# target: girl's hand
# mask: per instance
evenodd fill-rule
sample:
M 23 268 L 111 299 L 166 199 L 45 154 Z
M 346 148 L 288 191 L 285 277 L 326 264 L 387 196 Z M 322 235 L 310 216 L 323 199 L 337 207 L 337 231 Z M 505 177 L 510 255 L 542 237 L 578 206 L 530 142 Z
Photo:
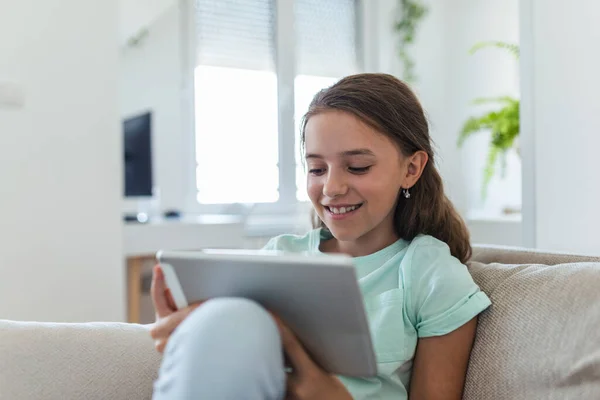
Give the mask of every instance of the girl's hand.
M 307 353 L 302 345 L 290 328 L 285 325 L 282 320 L 275 316 L 273 316 L 278 326 L 282 340 L 283 348 L 291 365 L 293 371 L 288 374 L 286 396 L 286 400 L 352 400 L 352 397 L 338 378 L 325 371 L 317 365 Z
M 179 325 L 194 309 L 198 307 L 201 303 L 194 304 L 180 310 L 178 310 L 170 292 L 166 285 L 162 269 L 157 264 L 153 271 L 153 278 L 151 288 L 151 294 L 156 314 L 156 321 L 150 331 L 150 333 L 155 342 L 155 347 L 161 354 L 165 348 L 170 336 Z
M 167 288 L 165 281 L 164 274 L 159 264 L 153 268 L 153 276 L 151 286 L 151 296 L 155 310 L 156 316 L 156 321 L 168 316 L 176 312 L 177 308 L 171 294 L 170 289 Z

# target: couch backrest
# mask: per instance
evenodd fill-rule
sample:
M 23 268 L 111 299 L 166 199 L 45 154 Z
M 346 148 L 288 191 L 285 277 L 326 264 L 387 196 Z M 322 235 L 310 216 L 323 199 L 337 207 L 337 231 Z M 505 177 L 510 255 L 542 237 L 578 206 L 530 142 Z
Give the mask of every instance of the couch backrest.
M 469 267 L 474 279 L 492 300 L 493 305 L 481 315 L 470 363 L 465 390 L 465 399 L 600 399 L 600 258 L 576 256 L 566 254 L 537 252 L 520 249 L 504 249 L 497 247 L 477 247 Z
M 537 264 L 552 265 L 572 263 L 591 262 L 600 263 L 600 257 L 577 255 L 561 252 L 555 252 L 535 250 L 524 248 L 487 245 L 474 245 L 472 260 L 482 263 L 524 264 Z M 599 241 L 599 252 L 600 250 L 600 239 Z
M 61 324 L 4 321 L 0 320 L 0 400 L 11 400 L 57 399 L 66 400 L 99 400 L 110 399 L 121 400 L 150 399 L 152 394 L 152 383 L 156 378 L 160 360 L 146 327 L 141 325 L 113 323 Z
M 493 305 L 481 315 L 468 373 L 464 398 L 468 400 L 568 399 L 600 399 L 600 259 L 596 258 L 493 247 L 476 247 L 469 266 L 474 279 L 492 300 Z M 0 400 L 60 399 L 119 400 L 149 399 L 161 359 L 154 349 L 146 326 L 117 323 L 63 324 L 0 321 Z

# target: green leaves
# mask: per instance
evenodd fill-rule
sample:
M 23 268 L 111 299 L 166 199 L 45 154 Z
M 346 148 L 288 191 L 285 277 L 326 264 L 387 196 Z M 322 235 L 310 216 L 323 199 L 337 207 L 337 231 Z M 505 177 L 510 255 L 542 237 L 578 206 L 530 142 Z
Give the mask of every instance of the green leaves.
M 515 142 L 520 132 L 520 100 L 508 96 L 491 98 L 480 98 L 473 101 L 473 105 L 498 104 L 500 108 L 469 119 L 464 123 L 458 138 L 458 147 L 462 146 L 466 140 L 474 134 L 483 131 L 491 131 L 491 137 L 486 164 L 484 168 L 484 176 L 482 188 L 482 198 L 486 198 L 488 186 L 496 172 L 498 158 L 502 156 L 502 176 L 505 172 L 507 152 L 515 146 Z M 520 56 L 520 47 L 516 45 L 497 41 L 480 42 L 471 48 L 470 55 L 484 48 L 493 47 L 509 51 L 518 60 Z
M 414 68 L 415 64 L 407 50 L 410 45 L 414 44 L 417 28 L 419 24 L 428 12 L 428 8 L 419 0 L 399 0 L 400 14 L 394 26 L 395 30 L 399 34 L 398 41 L 398 54 L 403 66 L 403 79 L 410 83 L 416 81 L 416 76 L 414 72 Z
M 463 125 L 462 129 L 458 138 L 458 146 L 461 147 L 467 139 L 476 133 L 487 131 L 491 131 L 491 138 L 489 151 L 484 173 L 484 179 L 482 189 L 482 198 L 486 197 L 489 184 L 496 171 L 496 167 L 499 155 L 505 157 L 507 152 L 515 145 L 515 139 L 519 136 L 520 128 L 520 100 L 511 97 L 505 96 L 496 98 L 483 98 L 477 99 L 472 103 L 477 104 L 499 103 L 503 106 L 499 109 L 488 112 L 478 116 L 469 118 Z
M 473 46 L 470 50 L 471 55 L 484 48 L 493 47 L 506 50 L 510 52 L 518 60 L 520 56 L 520 49 L 518 45 L 497 41 L 488 41 L 486 42 L 481 42 Z

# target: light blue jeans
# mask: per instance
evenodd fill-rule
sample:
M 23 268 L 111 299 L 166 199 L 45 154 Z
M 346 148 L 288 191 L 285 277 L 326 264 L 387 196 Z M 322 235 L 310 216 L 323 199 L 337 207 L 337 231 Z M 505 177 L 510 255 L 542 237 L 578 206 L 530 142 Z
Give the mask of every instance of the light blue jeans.
M 154 385 L 153 399 L 158 400 L 168 399 L 239 400 L 279 400 L 285 397 L 286 378 L 281 340 L 276 324 L 267 311 L 252 300 L 233 298 L 220 298 L 208 301 L 189 315 L 175 331 L 167 345 L 158 378 Z

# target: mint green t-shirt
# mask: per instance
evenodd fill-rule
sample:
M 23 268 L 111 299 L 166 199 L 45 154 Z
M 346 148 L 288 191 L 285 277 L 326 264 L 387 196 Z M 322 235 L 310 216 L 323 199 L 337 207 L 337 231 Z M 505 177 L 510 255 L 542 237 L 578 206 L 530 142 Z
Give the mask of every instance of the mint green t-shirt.
M 353 259 L 364 300 L 377 359 L 378 373 L 376 378 L 359 378 L 339 377 L 355 399 L 407 399 L 412 369 L 418 338 L 446 335 L 462 326 L 491 305 L 490 300 L 474 282 L 465 265 L 451 255 L 448 245 L 432 236 L 420 235 L 411 241 L 400 240 L 375 253 Z M 283 235 L 270 240 L 264 249 L 298 253 L 319 254 L 320 241 L 332 238 L 327 231 L 316 229 L 303 236 Z

